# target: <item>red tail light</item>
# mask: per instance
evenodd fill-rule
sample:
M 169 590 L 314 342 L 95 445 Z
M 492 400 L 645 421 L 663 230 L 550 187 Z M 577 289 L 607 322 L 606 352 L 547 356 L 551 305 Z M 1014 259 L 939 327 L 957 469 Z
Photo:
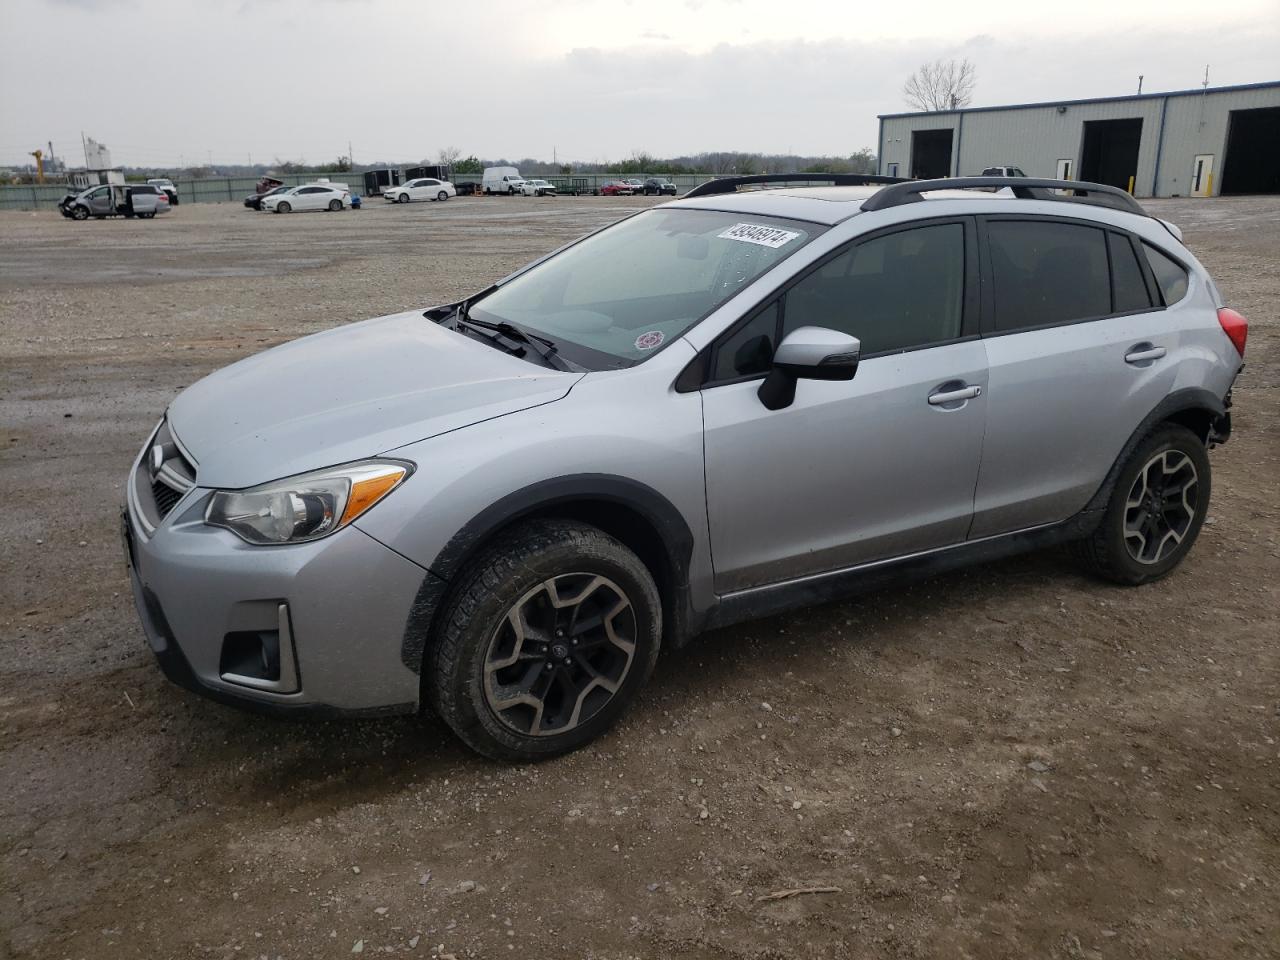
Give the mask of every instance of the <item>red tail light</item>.
M 1248 321 L 1239 313 L 1229 308 L 1218 309 L 1218 319 L 1222 328 L 1242 358 L 1245 352 L 1248 330 Z

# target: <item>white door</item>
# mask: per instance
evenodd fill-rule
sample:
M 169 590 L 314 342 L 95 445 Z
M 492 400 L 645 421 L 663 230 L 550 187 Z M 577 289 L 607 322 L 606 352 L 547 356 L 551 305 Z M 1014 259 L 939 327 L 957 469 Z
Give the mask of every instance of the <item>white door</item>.
M 1056 160 L 1056 171 L 1055 178 L 1061 180 L 1068 180 L 1072 179 L 1072 173 L 1073 161 L 1068 158 Z
M 1194 162 L 1191 186 L 1191 196 L 1198 197 L 1213 197 L 1213 155 L 1196 155 Z

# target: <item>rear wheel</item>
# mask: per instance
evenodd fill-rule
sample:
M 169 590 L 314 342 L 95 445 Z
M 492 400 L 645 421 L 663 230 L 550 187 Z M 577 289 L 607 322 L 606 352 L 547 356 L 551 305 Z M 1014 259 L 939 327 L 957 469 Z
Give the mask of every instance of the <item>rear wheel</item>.
M 281 202 L 275 207 L 275 212 L 279 214 L 285 214 L 290 213 L 292 209 L 290 204 L 287 202 Z
M 1204 442 L 1189 429 L 1175 424 L 1162 424 L 1140 442 L 1121 471 L 1099 527 L 1093 535 L 1074 545 L 1077 555 L 1091 571 L 1104 578 L 1121 584 L 1136 585 L 1159 579 L 1176 567 L 1191 549 L 1207 515 L 1211 490 L 1210 464 Z
M 329 211 L 335 212 L 342 210 L 342 200 L 334 199 L 329 202 L 328 207 Z
M 655 582 L 641 561 L 621 543 L 596 528 L 571 521 L 541 520 L 519 525 L 483 552 L 459 578 L 424 666 L 424 683 L 434 708 L 466 744 L 494 759 L 529 761 L 554 756 L 581 747 L 608 729 L 631 703 L 656 662 L 661 633 L 661 608 Z

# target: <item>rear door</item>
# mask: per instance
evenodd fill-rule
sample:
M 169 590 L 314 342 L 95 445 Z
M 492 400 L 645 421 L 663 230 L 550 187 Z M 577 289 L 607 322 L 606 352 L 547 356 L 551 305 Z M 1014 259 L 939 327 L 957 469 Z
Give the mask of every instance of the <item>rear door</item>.
M 984 335 L 990 371 L 986 437 L 977 488 L 971 539 L 1062 521 L 1081 510 L 1098 489 L 1130 435 L 1173 387 L 1177 334 L 1163 315 L 1161 298 L 1138 241 L 1126 233 L 1095 223 L 1064 218 L 992 217 L 979 218 L 984 241 Z
M 977 321 L 979 300 L 975 226 L 970 218 L 951 218 L 901 227 L 863 238 L 827 258 L 719 339 L 709 361 L 708 383 L 703 387 L 706 486 L 716 589 L 726 593 L 964 541 L 970 524 L 985 422 L 986 359 Z M 779 337 L 801 326 L 827 326 L 861 338 L 863 357 L 854 380 L 845 382 L 799 381 L 793 405 L 770 412 L 756 395 Z

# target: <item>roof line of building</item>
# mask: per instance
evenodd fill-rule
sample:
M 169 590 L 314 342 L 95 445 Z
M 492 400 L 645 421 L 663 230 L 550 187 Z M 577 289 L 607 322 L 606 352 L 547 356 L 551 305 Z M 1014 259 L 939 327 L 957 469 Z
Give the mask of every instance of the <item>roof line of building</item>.
M 1280 87 L 1280 80 L 1255 83 L 1164 92 L 1041 102 L 964 108 L 940 111 L 913 111 L 877 115 L 880 120 L 925 116 L 944 116 L 958 114 L 1034 108 L 1067 106 L 1191 96 Z

